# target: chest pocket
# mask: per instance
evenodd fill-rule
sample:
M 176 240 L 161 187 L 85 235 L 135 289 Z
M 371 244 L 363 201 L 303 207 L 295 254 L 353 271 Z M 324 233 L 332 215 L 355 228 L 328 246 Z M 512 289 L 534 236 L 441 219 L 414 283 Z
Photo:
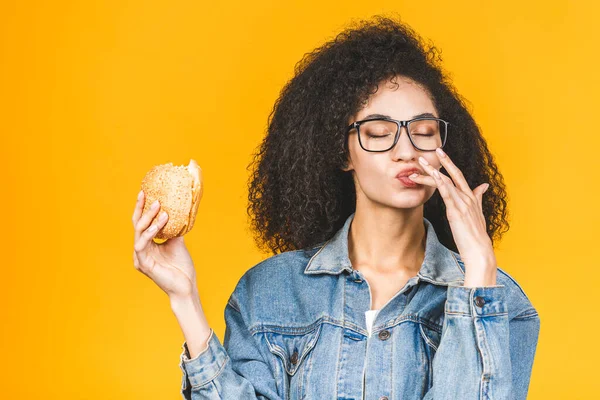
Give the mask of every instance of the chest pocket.
M 264 333 L 270 350 L 274 354 L 278 356 L 282 359 L 285 370 L 290 375 L 294 375 L 314 347 L 318 339 L 321 330 L 322 322 L 302 328 L 283 328 L 268 331 Z
M 420 333 L 422 337 L 423 349 L 426 355 L 427 363 L 427 371 L 428 381 L 426 385 L 427 388 L 431 388 L 433 381 L 433 361 L 438 349 L 440 343 L 441 337 L 441 332 L 422 324 L 419 324 Z
M 432 349 L 434 353 L 437 352 L 437 349 L 441 340 L 441 332 L 440 332 L 422 324 L 419 325 L 421 335 L 426 345 Z

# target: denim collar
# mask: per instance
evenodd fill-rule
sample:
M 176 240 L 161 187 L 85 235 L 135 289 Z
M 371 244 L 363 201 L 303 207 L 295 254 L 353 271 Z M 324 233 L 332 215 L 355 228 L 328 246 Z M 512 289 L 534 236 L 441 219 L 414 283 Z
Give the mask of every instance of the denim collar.
M 424 217 L 423 219 L 426 230 L 426 238 L 425 257 L 418 275 L 422 279 L 439 285 L 464 284 L 464 273 L 457 259 L 457 254 L 446 247 L 440 242 L 430 221 Z M 345 222 L 342 228 L 337 231 L 332 238 L 325 243 L 310 259 L 304 271 L 305 274 L 317 274 L 321 273 L 332 274 L 338 274 L 345 270 L 352 274 L 353 270 L 348 254 L 348 236 L 351 222 L 356 214 L 352 213 Z

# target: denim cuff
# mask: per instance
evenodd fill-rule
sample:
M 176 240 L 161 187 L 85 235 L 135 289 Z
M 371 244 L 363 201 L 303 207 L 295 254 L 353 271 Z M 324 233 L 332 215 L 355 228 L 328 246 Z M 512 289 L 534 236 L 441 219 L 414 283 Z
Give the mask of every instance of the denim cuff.
M 220 373 L 228 360 L 228 355 L 214 331 L 211 329 L 210 335 L 208 341 L 208 346 L 194 358 L 190 358 L 190 354 L 186 342 L 183 343 L 182 348 L 183 350 L 180 357 L 180 367 L 183 373 L 182 384 L 182 391 L 186 389 L 189 381 L 192 387 L 199 387 L 204 385 L 216 378 Z
M 504 315 L 509 311 L 506 302 L 506 290 L 505 285 L 486 286 L 476 287 L 469 287 L 454 285 L 448 285 L 447 298 L 445 306 L 445 312 L 449 314 L 457 314 L 471 316 L 485 316 Z

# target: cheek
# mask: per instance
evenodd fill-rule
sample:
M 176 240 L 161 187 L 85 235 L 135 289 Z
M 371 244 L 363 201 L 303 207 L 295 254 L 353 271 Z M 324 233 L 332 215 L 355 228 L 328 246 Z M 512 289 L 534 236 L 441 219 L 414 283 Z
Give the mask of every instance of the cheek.
M 359 186 L 361 191 L 367 195 L 367 197 L 381 199 L 391 196 L 395 196 L 395 192 L 394 188 L 395 184 L 392 178 L 388 176 L 389 172 L 385 170 L 380 163 L 375 162 L 374 158 L 368 159 L 363 158 L 355 164 L 355 183 Z
M 441 166 L 439 159 L 433 152 L 428 152 L 424 154 L 419 155 L 421 156 L 433 167 L 439 170 Z M 417 156 L 417 160 L 418 162 L 418 158 Z
M 353 164 L 356 174 L 361 180 L 362 184 L 367 184 L 385 179 L 386 179 L 386 173 L 390 173 L 386 169 L 386 161 L 383 157 L 379 157 L 375 154 L 368 153 L 359 148 L 356 153 L 352 154 L 353 160 Z

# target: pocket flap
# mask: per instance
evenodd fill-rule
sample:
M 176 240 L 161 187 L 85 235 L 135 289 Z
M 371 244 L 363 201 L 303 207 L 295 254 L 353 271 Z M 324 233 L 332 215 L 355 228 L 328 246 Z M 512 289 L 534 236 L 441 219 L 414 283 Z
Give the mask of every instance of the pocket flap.
M 290 375 L 294 375 L 299 366 L 316 344 L 322 325 L 321 321 L 317 324 L 312 324 L 306 327 L 296 327 L 292 328 L 280 327 L 271 328 L 267 331 L 264 334 L 270 350 L 274 354 L 278 355 L 282 360 L 287 373 Z
M 422 324 L 419 324 L 421 335 L 427 345 L 431 347 L 436 352 L 441 340 L 441 332 L 440 332 Z

